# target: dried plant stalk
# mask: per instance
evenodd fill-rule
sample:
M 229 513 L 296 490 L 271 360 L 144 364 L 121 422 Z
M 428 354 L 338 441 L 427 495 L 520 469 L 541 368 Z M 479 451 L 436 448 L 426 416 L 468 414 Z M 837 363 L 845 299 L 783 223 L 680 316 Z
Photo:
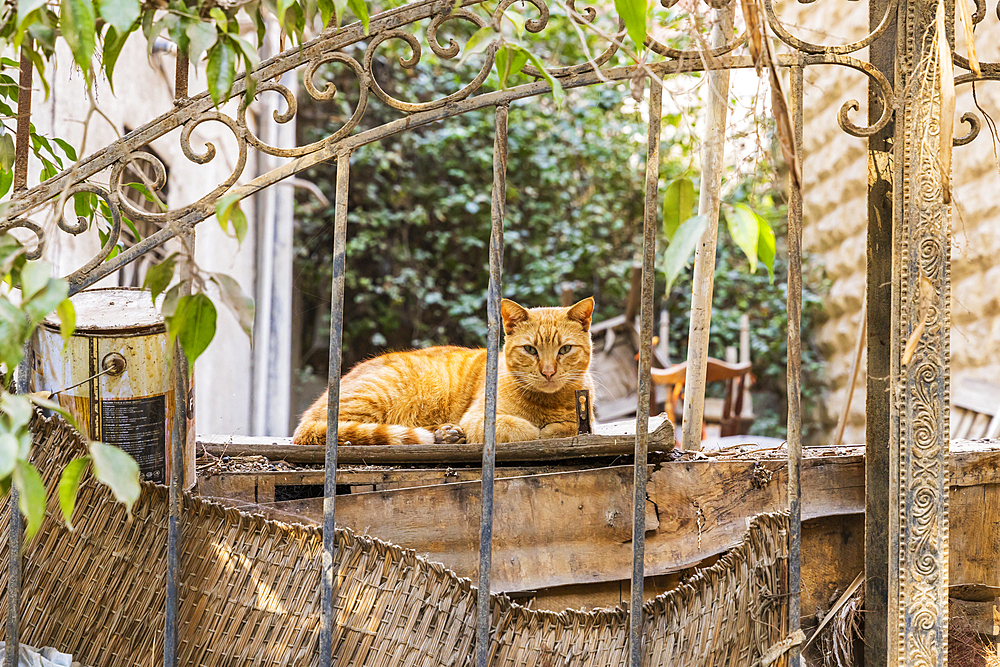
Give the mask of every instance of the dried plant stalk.
M 974 25 L 967 4 L 967 0 L 956 0 L 956 5 L 959 15 L 964 27 L 967 53 L 970 69 L 974 75 L 978 77 L 982 75 L 981 69 L 977 54 L 974 33 Z
M 954 117 L 956 102 L 952 52 L 948 42 L 945 24 L 945 9 L 944 0 L 939 0 L 936 16 L 936 30 L 935 39 L 937 46 L 938 71 L 940 84 L 939 164 L 944 203 L 949 205 L 951 201 L 951 185 L 950 187 Z

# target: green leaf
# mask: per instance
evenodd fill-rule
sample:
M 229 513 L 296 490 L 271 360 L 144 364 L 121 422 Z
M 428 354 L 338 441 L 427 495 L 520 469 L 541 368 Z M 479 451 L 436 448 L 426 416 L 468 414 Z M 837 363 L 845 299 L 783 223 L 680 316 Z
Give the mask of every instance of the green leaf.
M 216 329 L 216 321 L 217 313 L 214 305 L 206 295 L 199 293 L 181 297 L 178 302 L 173 316 L 167 319 L 168 332 L 171 339 L 179 339 L 186 355 L 190 366 L 193 367 L 194 362 L 205 350 L 214 337 Z
M 105 21 L 116 29 L 120 33 L 127 33 L 133 24 L 139 18 L 141 6 L 139 0 L 97 0 L 100 15 Z
M 96 20 L 93 1 L 89 0 L 62 0 L 60 11 L 60 27 L 63 36 L 70 47 L 75 61 L 83 70 L 88 81 L 92 58 L 96 44 Z
M 26 252 L 22 244 L 9 233 L 0 234 L 0 277 L 5 276 L 11 271 L 15 263 L 19 258 L 23 258 Z
M 114 92 L 114 82 L 113 75 L 116 62 L 130 34 L 131 30 L 120 34 L 113 26 L 109 26 L 104 37 L 102 55 L 102 63 L 104 71 L 110 85 L 112 93 Z
M 166 290 L 173 278 L 175 272 L 176 260 L 176 252 L 157 264 L 153 265 L 148 268 L 143 284 L 143 289 L 149 289 L 151 293 L 152 299 L 155 302 L 159 295 Z
M 131 456 L 117 447 L 100 442 L 94 441 L 89 446 L 95 476 L 102 483 L 108 486 L 117 500 L 126 506 L 127 513 L 131 516 L 131 509 L 134 503 L 139 497 L 141 490 L 139 474 L 139 466 Z
M 504 13 L 503 18 L 510 22 L 513 26 L 518 36 L 523 36 L 526 21 L 523 15 L 512 9 L 508 8 Z
M 75 331 L 76 325 L 76 318 L 75 309 L 71 300 L 67 298 L 60 302 L 56 309 L 56 312 L 60 320 L 60 333 L 64 341 L 68 341 Z
M 689 261 L 708 225 L 708 215 L 698 215 L 688 219 L 679 226 L 664 253 L 663 269 L 667 279 L 666 290 L 668 294 L 673 283 Z
M 681 177 L 672 181 L 665 189 L 663 211 L 663 225 L 666 238 L 670 240 L 682 222 L 688 219 L 692 214 L 695 200 L 693 183 L 689 178 Z
M 126 183 L 124 187 L 132 188 L 139 192 L 148 202 L 152 203 L 162 211 L 166 211 L 167 207 L 157 195 L 149 190 L 144 183 L 138 182 L 134 182 L 130 183 Z
M 15 155 L 15 149 L 13 137 L 10 133 L 5 133 L 0 139 L 0 169 L 6 171 L 10 171 L 13 166 Z
M 615 0 L 615 9 L 624 22 L 629 36 L 635 44 L 637 55 L 642 53 L 647 32 L 647 12 L 648 6 L 646 0 Z
M 21 286 L 22 300 L 27 301 L 44 288 L 45 288 L 52 273 L 52 268 L 50 264 L 43 260 L 35 260 L 27 263 L 21 273 Z
M 465 48 L 459 62 L 462 63 L 470 57 L 486 50 L 498 35 L 494 29 L 489 25 L 479 29 L 470 37 L 465 46 Z
M 758 257 L 767 269 L 769 275 L 770 283 L 773 284 L 775 279 L 774 268 L 773 266 L 776 253 L 776 243 L 774 231 L 764 218 L 758 216 L 759 229 L 757 253 Z
M 36 406 L 59 414 L 72 426 L 78 431 L 82 432 L 82 428 L 77 423 L 74 417 L 69 411 L 59 404 L 46 398 L 41 397 L 44 392 L 39 392 L 27 394 L 25 395 L 31 403 Z
M 17 437 L 12 433 L 8 432 L 0 433 L 0 478 L 5 478 L 13 472 L 17 461 L 19 445 Z
M 5 391 L 0 396 L 0 409 L 7 418 L 11 432 L 17 432 L 27 427 L 34 413 L 30 401 L 23 396 L 11 394 Z
M 207 81 L 210 94 L 216 107 L 220 106 L 229 97 L 236 75 L 236 52 L 234 48 L 224 41 L 218 41 L 208 50 Z
M 233 193 L 220 198 L 217 202 L 216 207 L 216 216 L 221 228 L 228 234 L 230 223 L 232 223 L 233 231 L 231 235 L 235 237 L 241 244 L 245 237 L 248 227 L 248 223 L 245 215 L 242 211 L 239 203 L 241 199 L 240 195 Z
M 50 278 L 44 289 L 40 291 L 27 302 L 22 303 L 22 309 L 29 317 L 33 326 L 40 323 L 50 314 L 57 309 L 61 302 L 68 297 L 68 283 L 62 279 Z
M 19 364 L 23 357 L 24 344 L 30 334 L 30 323 L 23 312 L 15 306 L 6 298 L 0 296 L 0 362 L 4 363 L 8 369 L 13 369 Z
M 266 24 L 262 13 L 261 2 L 258 0 L 254 0 L 244 5 L 244 11 L 251 16 L 256 29 L 257 41 L 258 44 L 263 44 L 266 33 Z M 324 22 L 324 27 L 327 25 Z
M 70 160 L 77 161 L 77 153 L 73 146 L 63 139 L 56 137 L 52 139 L 63 151 Z
M 134 238 L 136 243 L 140 242 L 142 239 L 142 237 L 135 226 L 134 222 L 129 218 L 123 215 L 121 218 L 122 223 L 126 226 Z
M 62 471 L 58 485 L 58 496 L 64 519 L 70 531 L 73 531 L 72 517 L 76 502 L 81 478 L 90 460 L 89 455 L 72 460 Z
M 247 100 L 252 100 L 255 94 L 257 85 L 257 81 L 252 74 L 259 64 L 260 60 L 258 53 L 250 43 L 238 37 L 231 37 L 232 41 L 238 46 L 243 55 L 246 75 L 245 76 L 246 85 L 245 94 Z
M 347 8 L 347 0 L 333 0 L 334 2 L 336 18 L 336 25 L 338 30 L 344 18 L 345 13 Z
M 46 0 L 19 0 L 17 3 L 17 25 L 20 30 L 26 18 L 35 11 L 41 8 L 46 4 Z
M 235 316 L 241 327 L 251 340 L 251 347 L 253 340 L 253 328 L 255 312 L 254 300 L 245 294 L 236 280 L 226 274 L 214 273 L 211 279 L 217 284 L 223 302 Z
M 347 0 L 347 5 L 355 15 L 361 22 L 363 26 L 365 35 L 369 35 L 369 15 L 365 0 Z
M 39 474 L 33 465 L 26 461 L 18 460 L 13 472 L 13 481 L 19 492 L 19 507 L 21 512 L 27 519 L 25 542 L 30 541 L 41 527 L 45 515 L 46 499 L 45 487 Z
M 756 271 L 758 251 L 759 225 L 759 217 L 745 204 L 737 204 L 732 207 L 734 214 L 725 216 L 730 235 L 739 248 L 743 251 L 749 261 L 751 274 Z
M 7 171 L 0 171 L 0 197 L 2 197 L 8 193 L 12 184 L 13 174 L 12 169 Z
M 531 62 L 540 72 L 542 76 L 549 84 L 552 88 L 553 99 L 556 103 L 557 107 L 561 107 L 565 96 L 564 91 L 559 81 L 552 77 L 540 59 L 533 53 L 521 47 L 517 47 L 522 51 Z
M 182 283 L 178 283 L 169 289 L 166 293 L 160 307 L 161 313 L 165 319 L 172 317 L 175 313 L 180 298 Z M 171 338 L 171 344 L 173 344 L 173 338 Z
M 215 44 L 217 40 L 217 29 L 211 24 L 206 22 L 196 21 L 187 27 L 186 32 L 189 42 L 189 50 L 188 54 L 191 62 L 197 63 L 201 55 Z
M 320 14 L 322 27 L 326 28 L 336 16 L 336 7 L 333 0 L 318 0 L 317 4 Z M 339 28 L 339 22 L 337 27 Z

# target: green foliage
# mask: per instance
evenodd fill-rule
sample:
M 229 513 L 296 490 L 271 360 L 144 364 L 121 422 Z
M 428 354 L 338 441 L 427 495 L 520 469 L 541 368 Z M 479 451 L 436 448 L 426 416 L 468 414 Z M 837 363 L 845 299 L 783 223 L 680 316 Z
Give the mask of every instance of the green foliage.
M 691 216 L 695 205 L 695 192 L 693 182 L 685 176 L 671 181 L 664 192 L 663 213 L 663 228 L 666 239 L 670 241 L 681 224 Z
M 709 355 L 718 358 L 725 358 L 725 347 L 739 345 L 740 316 L 746 312 L 750 320 L 750 342 L 754 381 L 753 391 L 756 420 L 750 433 L 784 438 L 787 412 L 786 375 L 787 343 L 787 253 L 781 252 L 774 257 L 774 280 L 760 271 L 749 274 L 746 257 L 730 235 L 720 233 L 717 251 Z M 826 417 L 823 405 L 823 394 L 825 378 L 821 355 L 811 334 L 822 320 L 825 282 L 821 275 L 803 279 L 802 328 L 802 386 L 804 442 L 813 441 L 820 436 Z M 671 289 L 665 302 L 670 318 L 670 352 L 672 360 L 683 359 L 687 352 L 691 300 L 691 277 L 689 273 L 681 276 Z M 783 206 L 766 195 L 758 209 L 766 211 L 771 225 L 783 236 L 785 231 L 785 212 Z M 721 384 L 709 385 L 709 391 L 721 392 Z M 737 196 L 744 194 L 737 189 Z
M 615 0 L 615 8 L 620 17 L 624 20 L 627 32 L 635 47 L 636 53 L 642 53 L 647 32 L 648 14 L 648 3 L 644 0 Z
M 672 236 L 663 256 L 661 267 L 666 278 L 666 289 L 669 291 L 674 282 L 681 273 L 694 253 L 709 224 L 709 219 L 707 215 L 697 215 L 689 218 L 678 227 Z
M 358 150 L 351 159 L 343 359 L 345 368 L 387 350 L 442 344 L 481 346 L 485 340 L 494 114 L 482 111 L 400 134 Z M 503 294 L 527 305 L 557 305 L 563 284 L 572 284 L 577 298 L 593 293 L 598 301 L 595 322 L 622 314 L 642 225 L 646 123 L 638 112 L 628 112 L 626 85 L 568 90 L 562 110 L 545 97 L 510 107 Z M 743 184 L 725 183 L 727 221 L 746 205 L 758 227 L 757 264 L 773 265 L 774 281 L 763 271 L 748 273 L 748 260 L 722 224 L 711 354 L 722 357 L 726 345 L 738 344 L 739 315 L 750 314 L 759 430 L 772 436 L 783 433 L 785 369 L 785 259 L 775 256 L 773 225 L 781 229 L 784 212 L 761 175 L 754 175 Z M 303 365 L 317 370 L 327 367 L 334 208 L 304 194 L 298 195 L 295 283 L 303 301 L 302 339 Z M 696 182 L 689 179 L 694 143 L 676 114 L 663 116 L 672 144 L 662 154 L 660 191 L 671 199 L 664 212 L 664 224 L 675 229 L 695 214 Z M 402 99 L 427 100 L 468 80 L 467 74 L 425 61 L 416 72 L 402 70 L 393 64 L 397 54 L 386 48 L 374 66 L 389 93 Z M 336 120 L 351 116 L 351 97 L 306 105 L 300 112 L 300 142 L 313 141 L 338 129 Z M 822 387 L 818 355 L 808 338 L 820 312 L 819 296 L 806 292 L 803 315 L 805 408 L 816 407 Z M 685 355 L 690 304 L 690 275 L 679 271 L 668 300 L 674 358 Z M 325 163 L 303 174 L 333 198 L 337 166 Z M 372 100 L 365 122 L 377 125 L 396 117 L 393 111 Z M 327 76 L 342 90 L 350 90 L 351 79 L 334 68 Z M 664 293 L 664 274 L 657 274 L 657 295 Z M 490 80 L 499 88 L 502 71 Z M 657 268 L 666 268 L 661 253 Z M 659 246 L 667 248 L 665 232 Z
M 346 366 L 386 348 L 398 349 L 446 343 L 480 346 L 486 331 L 485 297 L 487 280 L 494 123 L 493 113 L 476 113 L 450 119 L 446 123 L 408 132 L 360 149 L 353 155 L 348 228 L 344 362 Z M 557 305 L 560 284 L 565 281 L 583 282 L 577 292 L 597 295 L 599 318 L 619 314 L 628 290 L 634 238 L 641 228 L 644 169 L 632 163 L 632 156 L 645 145 L 632 136 L 645 124 L 638 113 L 623 114 L 620 103 L 628 88 L 595 88 L 569 94 L 561 111 L 544 98 L 511 107 L 509 123 L 504 294 L 530 305 Z M 323 339 L 328 328 L 333 206 L 323 206 L 310 199 L 299 205 L 296 286 L 308 298 L 303 346 L 310 366 L 325 369 L 326 349 L 312 342 Z M 415 100 L 453 87 L 463 76 L 443 68 L 423 70 L 390 83 L 391 93 Z M 333 197 L 335 165 L 322 165 L 305 174 Z M 331 102 L 300 111 L 304 118 L 342 117 L 344 109 Z M 392 117 L 393 112 L 373 101 L 366 120 L 376 125 Z M 320 124 L 310 129 L 302 122 L 307 142 L 336 128 Z M 333 80 L 342 89 L 349 89 L 349 81 Z M 676 176 L 675 165 L 664 169 Z

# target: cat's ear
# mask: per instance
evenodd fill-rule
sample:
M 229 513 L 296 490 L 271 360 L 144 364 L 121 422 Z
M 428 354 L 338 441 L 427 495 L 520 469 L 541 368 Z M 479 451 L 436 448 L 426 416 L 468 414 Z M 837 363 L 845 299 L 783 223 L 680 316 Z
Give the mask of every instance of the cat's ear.
M 502 299 L 500 306 L 505 334 L 511 334 L 517 325 L 527 320 L 529 316 L 528 310 L 513 301 L 508 299 Z
M 595 305 L 595 301 L 592 296 L 582 300 L 570 307 L 567 313 L 567 317 L 571 320 L 579 322 L 585 332 L 590 330 L 591 322 L 591 318 Z

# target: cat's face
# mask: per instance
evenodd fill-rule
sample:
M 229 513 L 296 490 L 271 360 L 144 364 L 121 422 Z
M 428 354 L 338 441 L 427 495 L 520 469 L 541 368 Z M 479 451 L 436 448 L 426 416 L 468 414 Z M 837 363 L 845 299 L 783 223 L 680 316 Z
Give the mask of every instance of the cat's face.
M 595 300 L 590 296 L 570 307 L 526 309 L 512 301 L 505 299 L 500 303 L 505 333 L 504 353 L 508 369 L 521 385 L 536 391 L 553 394 L 568 385 L 574 388 L 583 388 L 583 380 L 589 367 L 591 352 L 590 324 Z

